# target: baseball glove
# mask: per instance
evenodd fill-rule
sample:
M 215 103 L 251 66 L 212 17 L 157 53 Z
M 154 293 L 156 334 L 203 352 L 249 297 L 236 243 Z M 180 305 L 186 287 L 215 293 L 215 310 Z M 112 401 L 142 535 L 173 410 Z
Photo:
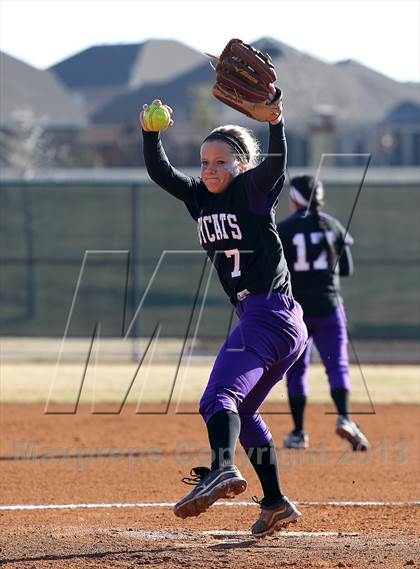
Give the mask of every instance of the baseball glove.
M 274 97 L 269 85 L 276 81 L 276 73 L 270 56 L 247 44 L 238 39 L 231 39 L 225 47 L 219 58 L 208 54 L 211 59 L 217 60 L 217 64 L 214 68 L 216 72 L 216 82 L 212 89 L 212 93 L 220 101 L 254 119 L 262 122 L 273 121 L 281 115 L 282 109 L 282 95 L 281 90 L 277 88 Z

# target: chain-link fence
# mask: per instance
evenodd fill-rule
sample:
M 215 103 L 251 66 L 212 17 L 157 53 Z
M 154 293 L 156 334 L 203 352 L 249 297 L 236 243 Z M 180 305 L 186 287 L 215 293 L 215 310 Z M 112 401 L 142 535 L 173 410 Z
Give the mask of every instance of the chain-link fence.
M 232 309 L 198 243 L 195 225 L 183 204 L 152 184 L 143 171 L 119 172 L 104 171 L 85 173 L 68 171 L 64 174 L 58 171 L 26 180 L 3 176 L 0 187 L 0 250 L 1 272 L 0 308 L 0 334 L 4 337 L 62 337 L 65 331 L 69 338 L 90 337 L 99 322 L 101 337 L 117 337 L 128 333 L 133 336 L 150 336 L 158 323 L 160 337 L 181 338 L 194 332 L 205 341 L 223 338 L 231 324 Z M 352 218 L 350 231 L 354 238 L 355 273 L 350 279 L 341 279 L 348 319 L 349 330 L 353 339 L 416 341 L 420 336 L 420 197 L 418 171 L 370 170 L 367 176 Z M 331 169 L 323 173 L 327 202 L 325 210 L 339 219 L 346 227 L 359 190 L 362 171 Z M 287 192 L 283 191 L 279 201 L 278 220 L 287 216 Z

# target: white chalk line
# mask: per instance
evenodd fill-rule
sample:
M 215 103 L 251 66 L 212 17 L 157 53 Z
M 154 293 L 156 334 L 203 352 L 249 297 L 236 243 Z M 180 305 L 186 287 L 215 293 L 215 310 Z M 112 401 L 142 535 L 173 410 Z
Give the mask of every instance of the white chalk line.
M 210 530 L 199 532 L 188 532 L 149 531 L 140 530 L 136 531 L 129 531 L 117 532 L 125 537 L 143 539 L 151 541 L 162 540 L 162 539 L 196 541 L 203 538 L 207 538 L 211 537 L 223 540 L 227 538 L 236 538 L 251 537 L 250 531 L 214 530 Z M 350 537 L 359 536 L 360 534 L 356 532 L 344 532 L 320 531 L 316 532 L 302 531 L 281 531 L 278 537 L 339 537 Z
M 0 505 L 0 511 L 48 510 L 81 509 L 105 509 L 138 508 L 174 508 L 175 502 L 156 502 L 152 503 L 92 503 L 70 504 L 42 504 Z M 410 507 L 420 506 L 420 501 L 383 501 L 309 501 L 296 501 L 295 504 L 300 506 L 329 507 Z M 229 507 L 257 507 L 258 505 L 253 502 L 229 502 L 221 501 L 216 503 L 212 506 Z

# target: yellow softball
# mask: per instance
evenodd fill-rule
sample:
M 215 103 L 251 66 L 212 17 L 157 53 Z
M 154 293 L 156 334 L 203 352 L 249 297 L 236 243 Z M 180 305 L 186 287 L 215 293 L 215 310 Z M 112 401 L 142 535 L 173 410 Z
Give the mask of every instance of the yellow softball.
M 146 128 L 152 131 L 162 131 L 168 128 L 171 120 L 170 114 L 167 109 L 163 106 L 157 105 L 153 103 L 143 112 L 143 120 L 145 124 Z

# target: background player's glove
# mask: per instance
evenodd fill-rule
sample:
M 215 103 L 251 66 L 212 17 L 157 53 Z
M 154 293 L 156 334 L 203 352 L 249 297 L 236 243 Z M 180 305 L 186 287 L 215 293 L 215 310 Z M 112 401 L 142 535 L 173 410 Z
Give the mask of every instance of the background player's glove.
M 267 122 L 275 121 L 282 113 L 282 93 L 277 87 L 274 94 L 273 84 L 276 79 L 276 73 L 270 56 L 245 43 L 238 39 L 231 39 L 225 47 L 220 58 L 207 54 L 210 58 L 218 60 L 216 67 L 216 82 L 212 89 L 213 95 L 227 105 L 258 121 Z

